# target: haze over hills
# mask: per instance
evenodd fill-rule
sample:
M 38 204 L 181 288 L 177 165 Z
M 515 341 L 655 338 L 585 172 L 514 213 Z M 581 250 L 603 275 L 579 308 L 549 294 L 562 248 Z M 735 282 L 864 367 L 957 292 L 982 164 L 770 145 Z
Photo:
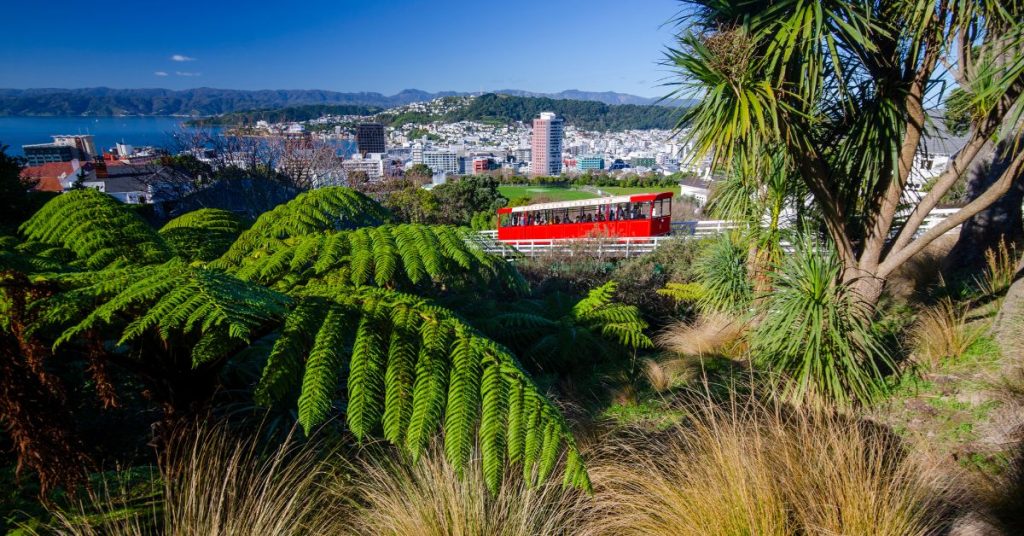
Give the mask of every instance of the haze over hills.
M 446 91 L 434 93 L 409 88 L 389 97 L 377 92 L 358 92 L 350 93 L 321 90 L 241 90 L 206 88 L 197 88 L 185 90 L 154 89 L 118 89 L 99 87 L 95 88 L 61 89 L 57 88 L 0 89 L 0 116 L 88 116 L 157 115 L 207 116 L 240 111 L 320 104 L 344 104 L 388 108 L 450 96 L 477 95 L 481 93 Z M 656 103 L 657 99 L 612 92 L 591 92 L 571 90 L 548 94 L 516 90 L 500 90 L 494 92 L 508 95 L 601 102 L 607 104 L 627 104 L 648 105 Z

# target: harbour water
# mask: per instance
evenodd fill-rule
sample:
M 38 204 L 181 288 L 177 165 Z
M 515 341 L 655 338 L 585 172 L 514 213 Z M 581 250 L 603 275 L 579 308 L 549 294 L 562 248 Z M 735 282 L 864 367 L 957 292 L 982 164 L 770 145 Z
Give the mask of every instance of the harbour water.
M 130 116 L 126 117 L 0 117 L 0 145 L 8 145 L 8 155 L 23 155 L 22 144 L 47 143 L 52 141 L 50 136 L 62 134 L 93 134 L 98 149 L 108 149 L 121 142 L 136 146 L 172 147 L 171 133 L 184 128 L 183 123 L 187 119 L 180 117 L 145 117 Z
M 0 117 L 0 145 L 8 146 L 7 155 L 23 155 L 22 145 L 51 142 L 54 135 L 93 134 L 97 150 L 111 149 L 118 143 L 125 143 L 136 147 L 151 146 L 173 150 L 177 149 L 171 133 L 192 129 L 184 124 L 187 118 L 159 116 L 127 116 L 123 117 Z M 336 140 L 329 143 L 335 146 L 338 155 L 347 158 L 356 151 L 355 142 L 350 140 Z M 216 133 L 220 128 L 207 129 Z

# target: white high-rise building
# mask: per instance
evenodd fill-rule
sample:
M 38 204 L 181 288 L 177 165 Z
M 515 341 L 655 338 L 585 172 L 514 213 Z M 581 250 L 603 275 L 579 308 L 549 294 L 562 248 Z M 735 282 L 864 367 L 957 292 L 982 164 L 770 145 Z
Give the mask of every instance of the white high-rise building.
M 459 167 L 457 154 L 453 151 L 435 150 L 437 151 L 424 151 L 422 158 L 423 164 L 431 168 L 434 174 L 457 174 Z
M 542 112 L 539 118 L 534 119 L 531 149 L 531 176 L 557 176 L 562 174 L 562 149 L 564 129 L 564 121 L 553 112 Z

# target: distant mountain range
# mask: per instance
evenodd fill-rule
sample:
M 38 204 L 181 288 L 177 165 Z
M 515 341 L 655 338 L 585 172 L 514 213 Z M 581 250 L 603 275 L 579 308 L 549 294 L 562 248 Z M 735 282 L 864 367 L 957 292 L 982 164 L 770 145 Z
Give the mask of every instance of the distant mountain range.
M 0 89 L 0 116 L 98 116 L 145 115 L 208 116 L 248 110 L 279 108 L 304 105 L 355 105 L 388 108 L 432 100 L 439 97 L 473 95 L 479 93 L 452 92 L 432 93 L 411 88 L 390 96 L 372 92 L 345 93 L 321 90 L 240 90 L 205 88 L 181 90 L 157 89 L 116 89 L 99 87 L 74 89 L 39 88 L 35 89 Z M 654 104 L 657 100 L 633 95 L 611 92 L 591 92 L 571 90 L 553 94 L 546 94 L 517 90 L 501 90 L 490 92 L 517 96 L 602 102 L 606 104 L 626 104 L 647 105 Z
M 577 90 L 567 90 L 556 93 L 541 93 L 511 89 L 503 89 L 484 93 L 490 93 L 524 97 L 548 98 L 558 100 L 594 101 L 612 105 L 626 104 L 639 105 L 654 105 L 679 106 L 686 103 L 663 101 L 657 98 L 649 98 L 628 94 L 612 92 L 592 92 Z

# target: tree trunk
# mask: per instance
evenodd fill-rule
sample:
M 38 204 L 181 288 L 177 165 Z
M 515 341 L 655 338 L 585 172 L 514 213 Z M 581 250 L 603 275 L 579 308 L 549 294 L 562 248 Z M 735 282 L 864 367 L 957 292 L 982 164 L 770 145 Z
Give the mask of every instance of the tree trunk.
M 966 221 L 962 226 L 959 240 L 946 258 L 946 270 L 950 272 L 974 272 L 985 266 L 985 251 L 998 247 L 1001 240 L 1020 246 L 1024 243 L 1024 220 L 1022 216 L 1022 204 L 1024 200 L 1024 172 L 1015 178 L 1010 190 L 993 204 Z M 990 143 L 982 150 L 968 174 L 968 200 L 974 200 L 993 184 L 1009 166 L 1013 156 L 1012 139 L 1002 143 L 998 149 Z
M 857 276 L 845 276 L 845 283 L 848 284 L 850 289 L 862 304 L 870 308 L 874 308 L 878 304 L 885 286 L 885 280 L 868 274 Z

